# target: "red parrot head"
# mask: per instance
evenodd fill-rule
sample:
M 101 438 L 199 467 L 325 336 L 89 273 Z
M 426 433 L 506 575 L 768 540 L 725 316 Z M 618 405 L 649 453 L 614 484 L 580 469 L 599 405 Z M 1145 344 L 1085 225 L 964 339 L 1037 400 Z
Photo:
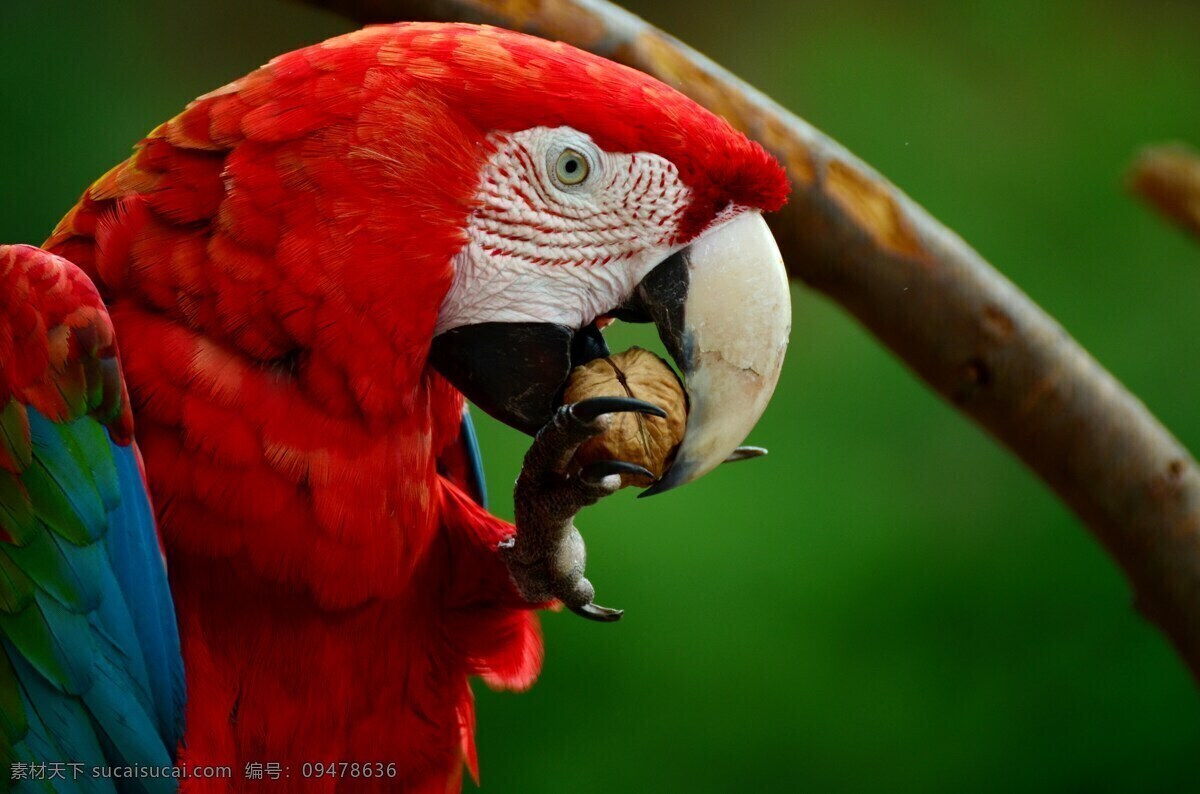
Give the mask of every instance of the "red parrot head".
M 785 172 L 761 147 L 688 98 L 644 74 L 568 46 L 491 28 L 429 26 L 396 50 L 412 74 L 478 131 L 464 243 L 453 259 L 453 279 L 438 314 L 431 360 L 467 397 L 502 421 L 532 434 L 551 417 L 571 368 L 607 352 L 596 321 L 613 317 L 654 322 L 687 382 L 691 412 L 683 446 L 655 493 L 697 478 L 724 460 L 746 436 L 766 406 L 777 380 L 790 328 L 790 302 L 782 261 L 760 213 L 780 208 L 789 190 Z

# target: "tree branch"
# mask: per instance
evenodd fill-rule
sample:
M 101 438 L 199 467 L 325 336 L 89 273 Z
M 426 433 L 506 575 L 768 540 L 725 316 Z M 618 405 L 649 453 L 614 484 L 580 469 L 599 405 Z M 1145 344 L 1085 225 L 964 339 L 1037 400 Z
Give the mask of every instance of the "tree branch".
M 1200 239 L 1200 154 L 1181 144 L 1165 144 L 1149 147 L 1142 151 L 1129 169 L 1127 180 L 1130 190 L 1165 217 L 1196 237 Z
M 1076 512 L 1124 570 L 1132 584 L 1139 610 L 1166 633 L 1200 681 L 1200 472 L 1190 454 L 1137 400 L 1041 309 L 954 234 L 844 148 L 711 61 L 629 13 L 600 0 L 308 0 L 364 23 L 408 19 L 486 22 L 568 42 L 632 66 L 672 84 L 761 142 L 787 166 L 795 190 L 789 204 L 772 221 L 791 274 L 842 305 L 957 409 L 975 420 L 1015 453 Z

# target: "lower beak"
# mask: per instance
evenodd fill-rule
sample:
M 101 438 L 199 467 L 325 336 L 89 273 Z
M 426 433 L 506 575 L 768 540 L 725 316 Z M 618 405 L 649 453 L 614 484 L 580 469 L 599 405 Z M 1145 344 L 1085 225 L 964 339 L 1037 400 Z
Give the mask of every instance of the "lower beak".
M 532 322 L 487 322 L 454 328 L 435 336 L 430 352 L 429 362 L 472 402 L 495 419 L 532 436 L 547 423 L 561 404 L 562 393 L 573 368 L 596 358 L 607 356 L 609 352 L 599 329 L 593 324 L 579 330 L 556 324 Z
M 652 322 L 684 378 L 690 405 L 684 439 L 668 471 L 642 495 L 657 494 L 695 480 L 729 458 L 754 427 L 774 392 L 787 346 L 791 313 L 787 276 L 776 244 L 759 212 L 746 212 L 703 235 L 662 262 L 643 279 L 625 305 L 613 313 L 620 319 Z M 483 410 L 506 424 L 533 435 L 548 421 L 561 403 L 562 391 L 573 367 L 609 353 L 595 324 L 578 330 L 547 323 L 485 323 L 452 329 L 435 337 L 430 355 L 431 364 Z

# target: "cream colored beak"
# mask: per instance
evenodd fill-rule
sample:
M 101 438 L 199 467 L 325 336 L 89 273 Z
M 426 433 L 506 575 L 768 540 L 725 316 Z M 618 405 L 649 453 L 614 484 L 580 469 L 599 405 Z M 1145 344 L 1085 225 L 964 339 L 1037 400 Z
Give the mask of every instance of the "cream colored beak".
M 746 212 L 718 228 L 710 230 L 657 268 L 639 287 L 636 298 L 657 323 L 660 334 L 684 376 L 690 407 L 684 438 L 672 465 L 659 481 L 640 495 L 647 496 L 663 492 L 700 478 L 730 457 L 753 429 L 773 395 L 781 370 L 791 328 L 791 306 L 787 276 L 777 245 L 760 213 Z

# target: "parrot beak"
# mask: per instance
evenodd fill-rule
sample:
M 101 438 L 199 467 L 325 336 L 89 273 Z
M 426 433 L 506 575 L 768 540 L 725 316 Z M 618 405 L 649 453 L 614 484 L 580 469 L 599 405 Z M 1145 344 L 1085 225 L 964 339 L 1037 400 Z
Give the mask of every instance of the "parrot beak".
M 701 477 L 726 460 L 746 458 L 736 452 L 765 409 L 775 389 L 786 350 L 791 322 L 790 296 L 786 272 L 778 248 L 760 212 L 746 212 L 704 234 L 660 263 L 644 277 L 628 300 L 611 315 L 631 322 L 653 322 L 685 381 L 690 408 L 684 438 L 668 471 L 640 496 L 661 493 Z M 506 424 L 533 436 L 548 422 L 561 403 L 563 389 L 573 368 L 609 353 L 596 323 L 577 329 L 547 322 L 487 322 L 453 328 L 434 337 L 429 362 L 479 408 Z
M 684 376 L 689 402 L 689 415 L 682 444 L 667 472 L 640 496 L 651 496 L 694 481 L 729 459 L 739 459 L 735 452 L 763 413 L 775 389 L 780 374 L 791 328 L 791 308 L 787 276 L 779 250 L 761 214 L 749 211 L 708 232 L 660 264 L 645 277 L 619 315 L 633 320 L 639 315 L 656 323 L 661 339 Z
M 603 337 L 595 323 L 578 330 L 559 324 L 531 322 L 485 322 L 451 329 L 435 336 L 430 352 L 429 362 L 472 402 L 491 416 L 512 427 L 533 436 L 549 421 L 561 403 L 562 394 L 572 369 L 594 359 L 610 355 Z

